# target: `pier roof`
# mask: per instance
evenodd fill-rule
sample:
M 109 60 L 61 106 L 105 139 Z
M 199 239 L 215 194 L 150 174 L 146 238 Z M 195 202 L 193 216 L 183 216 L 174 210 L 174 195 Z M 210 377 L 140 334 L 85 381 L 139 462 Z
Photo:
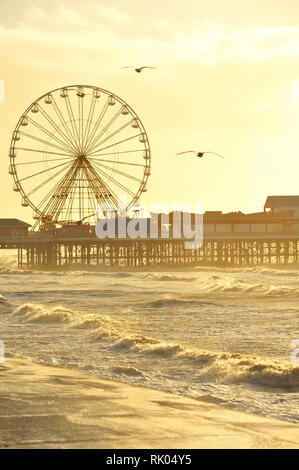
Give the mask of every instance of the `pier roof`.
M 264 208 L 281 207 L 299 207 L 299 196 L 292 195 L 290 196 L 268 196 L 264 206 Z
M 31 227 L 31 224 L 29 224 L 25 222 L 18 219 L 12 218 L 3 218 L 5 219 L 0 219 L 0 226 L 18 227 L 22 226 L 23 227 Z

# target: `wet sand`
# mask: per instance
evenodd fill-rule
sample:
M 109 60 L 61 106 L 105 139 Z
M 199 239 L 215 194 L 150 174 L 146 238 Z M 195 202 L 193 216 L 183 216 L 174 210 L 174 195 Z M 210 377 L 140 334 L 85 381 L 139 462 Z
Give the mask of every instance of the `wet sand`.
M 8 358 L 5 364 L 0 364 L 0 448 L 104 448 L 108 449 L 145 448 L 151 449 L 162 448 L 299 448 L 299 429 L 298 425 L 229 409 L 213 403 L 188 398 L 163 392 L 100 379 L 82 372 L 58 367 L 37 364 L 22 358 Z

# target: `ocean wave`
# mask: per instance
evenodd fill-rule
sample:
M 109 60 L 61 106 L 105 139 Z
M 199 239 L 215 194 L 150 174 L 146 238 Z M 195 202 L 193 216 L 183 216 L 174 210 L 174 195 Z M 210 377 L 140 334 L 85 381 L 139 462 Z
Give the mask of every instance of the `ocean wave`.
M 8 303 L 8 299 L 1 295 L 0 296 L 0 304 L 4 304 Z
M 91 315 L 84 315 L 84 319 L 74 322 L 73 326 L 77 328 L 86 329 L 90 329 L 93 331 L 91 333 L 94 340 L 105 339 L 114 341 L 118 339 L 121 335 L 120 331 L 124 329 L 123 324 L 120 320 L 112 319 L 112 317 L 108 315 L 89 314 Z
M 222 277 L 216 275 L 212 275 L 207 278 L 202 278 L 199 283 L 199 290 L 209 293 L 215 292 L 232 293 L 250 293 L 263 295 L 268 296 L 276 295 L 291 296 L 299 297 L 299 287 L 293 287 L 281 285 L 273 285 L 263 281 L 258 283 L 252 283 L 232 278 Z
M 172 363 L 186 372 L 196 376 L 199 382 L 206 381 L 220 383 L 249 384 L 264 387 L 280 388 L 289 391 L 299 390 L 299 366 L 289 362 L 270 359 L 264 359 L 253 355 L 228 352 L 217 352 L 189 347 L 179 343 L 173 343 L 147 336 L 134 334 L 127 330 L 125 319 L 114 319 L 108 315 L 98 314 L 83 314 L 60 306 L 52 308 L 47 306 L 27 303 L 17 307 L 12 314 L 25 322 L 63 324 L 69 327 L 90 330 L 89 334 L 92 341 L 105 341 L 107 346 L 111 348 L 116 354 L 132 353 L 145 356 L 152 356 L 162 361 L 167 360 L 167 367 Z M 119 369 L 120 374 L 134 375 L 128 371 L 126 372 Z
M 52 277 L 60 276 L 58 277 L 65 276 L 80 276 L 84 275 L 84 277 L 89 276 L 102 276 L 106 275 L 103 273 L 92 271 L 48 271 L 46 270 L 42 271 L 38 270 L 20 269 L 15 269 L 7 267 L 0 267 L 0 275 L 19 275 L 24 276 L 28 275 L 39 276 L 54 276 Z
M 138 353 L 157 356 L 168 359 L 170 358 L 187 362 L 197 369 L 196 372 L 200 381 L 208 380 L 223 383 L 240 383 L 286 389 L 298 389 L 299 385 L 299 367 L 287 362 L 275 360 L 264 360 L 255 356 L 225 352 L 214 352 L 203 350 L 191 349 L 179 344 L 166 343 L 155 339 L 142 336 L 131 335 L 126 337 L 120 338 L 114 345 L 114 349 L 124 352 L 126 350 Z
M 16 269 L 14 269 L 6 267 L 0 267 L 0 275 L 12 275 L 29 274 L 33 274 L 33 272 L 31 271 L 24 271 Z
M 196 280 L 195 276 L 194 278 L 186 276 L 180 276 L 172 274 L 164 274 L 153 273 L 149 274 L 146 274 L 145 277 L 146 278 L 158 281 L 168 281 L 172 282 L 179 281 L 194 281 Z
M 17 254 L 16 250 L 6 250 L 8 251 L 3 252 L 3 250 L 1 250 L 2 252 L 0 255 L 0 266 L 9 267 L 16 267 L 17 265 Z
M 28 275 L 41 276 L 64 276 L 77 277 L 81 276 L 88 277 L 86 276 L 99 277 L 103 277 L 122 278 L 126 278 L 131 277 L 135 275 L 127 272 L 112 272 L 108 270 L 104 272 L 97 269 L 83 270 L 63 270 L 55 271 L 41 270 L 19 269 L 16 267 L 1 266 L 0 269 L 0 275 L 20 275 L 24 276 Z
M 201 306 L 210 305 L 216 306 L 219 305 L 213 302 L 209 302 L 197 300 L 180 299 L 178 298 L 164 297 L 166 298 L 160 298 L 151 302 L 144 304 L 144 307 L 149 308 L 154 308 L 175 307 Z
M 47 289 L 46 291 L 48 298 L 53 294 L 57 297 L 57 293 L 65 298 L 70 298 L 74 299 L 77 297 L 82 297 L 83 294 L 89 297 L 89 298 L 94 297 L 98 298 L 107 297 L 115 297 L 115 290 L 111 289 L 99 289 L 97 288 L 93 289 L 75 290 L 64 288 L 60 288 L 56 289 Z M 21 296 L 19 297 L 27 296 L 36 297 L 40 298 L 45 292 L 44 290 L 36 289 L 34 290 L 28 290 L 12 292 L 15 296 Z M 119 296 L 123 296 L 127 295 L 127 293 L 118 289 L 117 294 Z M 51 282 L 51 284 L 56 284 L 56 282 Z
M 203 305 L 205 304 L 216 305 L 218 304 L 201 301 L 197 299 L 197 293 L 212 294 L 216 293 L 221 294 L 242 294 L 259 296 L 264 297 L 282 297 L 299 298 L 299 286 L 295 285 L 276 285 L 263 281 L 257 283 L 240 280 L 235 278 L 216 275 L 211 275 L 207 277 L 196 277 L 197 284 L 193 284 L 192 293 L 189 294 L 188 299 L 186 299 L 186 288 L 172 297 L 162 297 L 147 303 L 143 306 L 151 308 L 162 307 L 169 307 L 193 305 Z M 196 286 L 196 291 L 194 291 L 194 286 Z
M 299 276 L 298 264 L 296 265 L 284 265 L 281 269 L 277 266 L 273 267 L 263 265 L 259 266 L 244 267 L 244 266 L 237 267 L 231 266 L 232 267 L 226 266 L 196 266 L 190 269 L 194 272 L 210 272 L 233 273 L 247 273 L 266 274 L 280 276 Z
M 63 307 L 59 306 L 51 308 L 41 305 L 27 303 L 17 307 L 12 314 L 24 320 L 29 322 L 48 323 L 70 323 L 75 321 L 78 319 L 79 313 Z
M 112 319 L 109 315 L 97 314 L 89 314 L 87 313 L 83 315 L 80 312 L 60 306 L 52 307 L 38 304 L 26 303 L 15 308 L 15 310 L 11 314 L 26 322 L 39 323 L 65 324 L 71 327 L 82 329 L 91 329 L 95 339 L 103 338 L 115 340 L 115 339 L 119 338 L 119 332 L 123 329 L 121 320 Z
M 246 280 L 246 281 L 219 274 L 212 274 L 208 276 L 196 276 L 193 270 L 193 276 L 182 276 L 171 274 L 158 274 L 152 273 L 145 276 L 147 278 L 158 281 L 181 281 L 192 282 L 196 281 L 198 286 L 199 291 L 202 291 L 206 293 L 232 293 L 258 294 L 264 296 L 299 296 L 299 285 L 292 286 L 271 284 L 271 281 L 262 279 L 260 282 L 255 282 L 251 279 Z M 287 271 L 271 270 L 267 268 L 248 268 L 245 272 L 266 273 L 270 272 L 276 275 L 294 275 L 293 271 Z M 175 304 L 176 300 L 174 299 L 170 301 L 161 301 L 162 303 Z M 238 268 L 238 272 L 242 271 Z
M 299 277 L 299 270 L 290 268 L 291 269 L 279 269 L 264 267 L 256 267 L 246 271 L 247 272 L 251 272 L 261 274 L 267 274 L 277 276 L 278 276 Z
M 115 367 L 111 368 L 111 371 L 117 374 L 132 376 L 143 376 L 143 374 L 141 371 L 134 367 L 130 366 L 117 366 L 119 367 Z
M 7 267 L 0 267 L 0 275 L 18 275 L 25 276 L 27 275 L 32 276 L 30 275 L 39 276 L 64 276 L 69 273 L 65 272 L 59 271 L 41 271 L 37 270 L 15 269 Z

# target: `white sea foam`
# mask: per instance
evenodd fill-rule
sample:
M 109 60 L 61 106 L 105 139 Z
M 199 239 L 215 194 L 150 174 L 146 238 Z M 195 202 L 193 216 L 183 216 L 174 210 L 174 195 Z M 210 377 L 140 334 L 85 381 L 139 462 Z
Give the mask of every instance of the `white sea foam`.
M 49 323 L 71 323 L 75 321 L 79 318 L 79 313 L 63 307 L 59 306 L 53 308 L 49 308 L 43 305 L 38 305 L 30 303 L 26 303 L 17 307 L 12 314 L 28 322 Z

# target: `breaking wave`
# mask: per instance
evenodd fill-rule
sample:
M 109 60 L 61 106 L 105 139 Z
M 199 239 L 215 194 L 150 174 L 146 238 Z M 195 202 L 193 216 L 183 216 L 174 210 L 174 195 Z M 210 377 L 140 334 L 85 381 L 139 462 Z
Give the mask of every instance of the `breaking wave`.
M 270 284 L 266 282 L 254 283 L 253 284 L 240 280 L 232 278 L 228 278 L 222 277 L 215 275 L 213 275 L 206 278 L 202 278 L 199 284 L 199 290 L 209 293 L 215 292 L 232 293 L 250 293 L 264 295 L 280 295 L 299 296 L 299 286 L 292 287 L 280 285 L 278 286 Z
M 189 347 L 178 343 L 171 343 L 150 337 L 131 333 L 127 330 L 125 320 L 115 319 L 108 315 L 92 314 L 85 314 L 62 307 L 50 307 L 27 303 L 17 307 L 12 314 L 26 322 L 64 324 L 69 327 L 75 327 L 79 329 L 90 330 L 89 335 L 91 341 L 105 341 L 107 346 L 116 354 L 132 353 L 145 356 L 151 356 L 162 361 L 167 359 L 169 365 L 173 363 L 178 367 L 184 366 L 182 370 L 195 376 L 199 382 L 208 381 L 219 383 L 246 384 L 278 388 L 289 391 L 299 390 L 299 367 L 289 362 L 270 359 L 263 359 L 253 355 L 228 352 L 216 352 Z M 139 375 L 139 371 L 126 365 L 125 369 L 119 368 L 113 372 L 126 375 Z
M 212 272 L 235 273 L 247 273 L 266 274 L 280 276 L 299 276 L 298 264 L 294 265 L 283 266 L 283 268 L 279 268 L 278 266 L 272 267 L 263 265 L 261 266 L 243 267 L 225 266 L 227 267 L 215 266 L 196 266 L 189 269 L 195 272 L 209 272 L 214 271 Z
M 64 324 L 81 329 L 92 329 L 97 338 L 115 338 L 119 336 L 118 332 L 121 327 L 121 321 L 112 319 L 109 315 L 87 314 L 82 315 L 80 312 L 65 308 L 61 306 L 51 307 L 31 303 L 27 303 L 19 306 L 14 310 L 12 314 L 17 317 L 26 322 L 43 323 Z
M 197 278 L 196 291 L 194 291 L 194 283 L 193 286 L 192 293 L 189 293 L 187 300 L 185 297 L 186 289 L 177 294 L 172 297 L 161 297 L 143 305 L 147 308 L 153 308 L 200 305 L 220 305 L 215 303 L 202 301 L 198 300 L 197 293 L 212 294 L 240 294 L 253 295 L 263 297 L 282 297 L 299 298 L 299 286 L 297 285 L 292 286 L 278 285 L 271 284 L 267 282 L 252 283 L 245 281 L 227 277 L 223 277 L 216 275 L 212 275 L 207 277 Z
M 299 270 L 295 269 L 279 269 L 263 267 L 254 267 L 256 268 L 251 268 L 251 270 L 246 271 L 249 272 L 261 274 L 267 274 L 277 276 L 278 276 L 299 277 Z
M 78 317 L 78 313 L 66 308 L 58 306 L 53 308 L 46 307 L 42 305 L 27 303 L 18 307 L 14 310 L 13 315 L 17 316 L 24 320 L 29 322 L 48 323 L 70 323 L 75 321 Z
M 195 367 L 199 381 L 210 380 L 225 383 L 244 383 L 261 386 L 276 387 L 284 389 L 298 389 L 299 385 L 299 366 L 295 366 L 286 362 L 274 360 L 266 360 L 253 356 L 236 353 L 222 352 L 214 352 L 188 348 L 179 344 L 175 344 L 165 343 L 155 339 L 141 336 L 130 336 L 119 339 L 115 344 L 114 349 L 122 351 L 128 350 L 139 353 L 157 356 L 164 358 L 186 361 L 193 366 L 193 374 Z

